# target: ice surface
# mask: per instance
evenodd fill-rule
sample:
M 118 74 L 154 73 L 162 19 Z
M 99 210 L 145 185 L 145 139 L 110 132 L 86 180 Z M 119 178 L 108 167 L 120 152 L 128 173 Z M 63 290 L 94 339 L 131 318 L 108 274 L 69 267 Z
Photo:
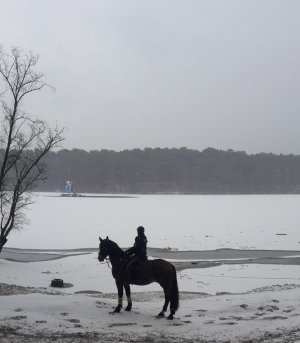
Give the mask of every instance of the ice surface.
M 127 247 L 133 244 L 137 226 L 144 225 L 150 247 L 174 248 L 181 250 L 205 250 L 223 248 L 300 250 L 300 235 L 298 226 L 300 221 L 300 195 L 140 195 L 135 198 L 67 198 L 51 193 L 39 193 L 34 196 L 35 203 L 27 214 L 31 224 L 21 231 L 12 233 L 7 246 L 23 248 L 54 249 L 66 249 L 71 248 L 98 247 L 98 236 L 109 237 L 123 247 Z M 276 235 L 281 232 L 287 235 Z

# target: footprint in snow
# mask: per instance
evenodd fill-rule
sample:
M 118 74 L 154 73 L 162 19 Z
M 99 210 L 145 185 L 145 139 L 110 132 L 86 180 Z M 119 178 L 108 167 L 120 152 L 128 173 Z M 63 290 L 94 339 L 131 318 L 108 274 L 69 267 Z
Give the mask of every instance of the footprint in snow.
M 240 316 L 231 316 L 229 317 L 233 320 L 242 321 L 240 320 L 245 320 L 245 318 Z
M 223 325 L 236 325 L 239 323 L 233 322 L 223 322 L 219 324 Z
M 266 314 L 266 312 L 262 312 L 258 313 L 255 313 L 255 316 L 262 316 Z
M 257 309 L 260 311 L 266 311 L 271 312 L 280 310 L 279 309 L 279 307 L 272 305 L 268 305 L 264 306 L 261 306 Z
M 15 317 L 11 317 L 8 319 L 17 320 L 22 320 L 27 318 L 27 316 L 13 316 Z
M 76 319 L 66 319 L 66 321 L 73 323 L 80 323 L 80 320 Z
M 115 327 L 130 326 L 137 325 L 137 323 L 129 322 L 127 323 L 113 323 L 108 326 L 109 327 Z
M 205 321 L 204 324 L 212 324 L 216 323 L 212 320 L 207 320 L 209 321 Z
M 203 313 L 208 311 L 204 309 L 199 309 L 194 311 L 199 312 L 203 312 Z
M 266 320 L 279 320 L 277 319 L 282 320 L 286 320 L 287 318 L 288 317 L 280 316 L 273 316 L 271 317 L 265 317 L 261 319 Z

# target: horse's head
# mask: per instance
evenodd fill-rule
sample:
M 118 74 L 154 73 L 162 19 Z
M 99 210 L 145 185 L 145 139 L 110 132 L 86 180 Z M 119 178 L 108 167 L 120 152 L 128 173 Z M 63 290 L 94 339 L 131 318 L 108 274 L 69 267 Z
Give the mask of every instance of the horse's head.
M 109 255 L 110 249 L 109 250 L 110 242 L 110 241 L 108 237 L 105 238 L 107 239 L 101 239 L 103 238 L 99 237 L 100 244 L 99 245 L 99 249 L 98 258 L 99 262 L 103 262 L 105 258 Z

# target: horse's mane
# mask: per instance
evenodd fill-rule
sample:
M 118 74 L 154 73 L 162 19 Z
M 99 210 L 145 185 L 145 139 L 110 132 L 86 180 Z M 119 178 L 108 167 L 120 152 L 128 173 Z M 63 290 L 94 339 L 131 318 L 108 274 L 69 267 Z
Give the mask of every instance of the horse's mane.
M 125 253 L 118 245 L 118 244 L 113 241 L 108 239 L 108 240 L 110 247 L 116 250 L 117 250 L 124 255 Z

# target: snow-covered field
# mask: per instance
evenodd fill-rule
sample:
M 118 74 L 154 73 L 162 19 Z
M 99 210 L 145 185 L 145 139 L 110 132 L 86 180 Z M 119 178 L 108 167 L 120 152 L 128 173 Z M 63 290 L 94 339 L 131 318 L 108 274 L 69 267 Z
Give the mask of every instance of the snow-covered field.
M 300 196 L 215 196 L 149 195 L 127 198 L 63 198 L 47 194 L 38 194 L 34 205 L 29 213 L 30 224 L 26 229 L 11 236 L 7 247 L 0 256 L 0 342 L 50 342 L 54 340 L 66 342 L 196 342 L 293 342 L 300 341 L 300 234 L 298 229 Z M 161 288 L 155 284 L 144 287 L 132 286 L 133 312 L 113 315 L 108 314 L 117 303 L 116 287 L 107 263 L 99 263 L 97 259 L 98 236 L 108 236 L 124 248 L 132 245 L 138 225 L 144 225 L 149 242 L 149 257 L 168 259 L 176 265 L 181 301 L 179 310 L 174 321 L 155 318 L 163 304 Z M 59 293 L 49 285 L 53 278 L 62 278 L 67 286 Z

